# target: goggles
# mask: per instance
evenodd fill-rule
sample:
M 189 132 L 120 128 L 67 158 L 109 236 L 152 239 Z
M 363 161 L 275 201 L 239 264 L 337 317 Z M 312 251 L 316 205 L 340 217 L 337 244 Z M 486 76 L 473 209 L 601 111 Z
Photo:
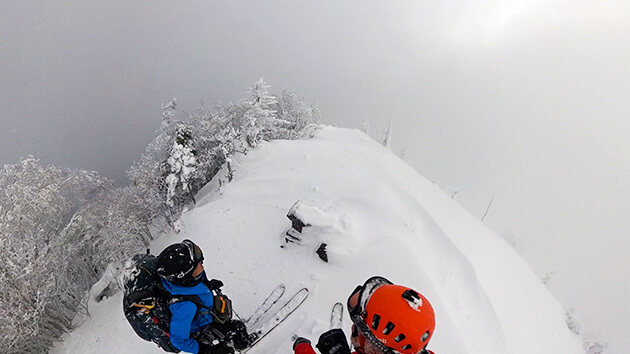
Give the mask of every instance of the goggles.
M 385 285 L 389 285 L 394 284 L 385 278 L 378 276 L 374 276 L 376 277 L 369 278 L 362 286 L 360 285 L 356 287 L 352 294 L 348 299 L 347 303 L 347 307 L 349 311 L 351 316 L 356 315 L 363 316 L 367 302 L 372 295 L 380 286 Z
M 371 344 L 373 346 L 379 350 L 384 354 L 394 354 L 399 353 L 392 348 L 385 345 L 374 335 L 363 320 L 363 318 L 355 315 L 356 316 L 351 316 L 352 321 L 358 330 Z
M 372 295 L 380 286 L 392 284 L 389 280 L 379 276 L 376 276 L 369 279 L 362 285 L 357 286 L 348 299 L 347 306 L 351 319 L 356 327 L 370 343 L 384 354 L 394 354 L 398 352 L 392 348 L 385 345 L 377 338 L 369 328 L 365 321 L 366 314 L 365 309 L 367 302 Z
M 199 246 L 187 239 L 182 242 L 183 243 L 187 246 L 189 250 L 191 255 L 191 259 L 192 259 L 195 265 L 203 262 L 204 258 L 203 253 Z

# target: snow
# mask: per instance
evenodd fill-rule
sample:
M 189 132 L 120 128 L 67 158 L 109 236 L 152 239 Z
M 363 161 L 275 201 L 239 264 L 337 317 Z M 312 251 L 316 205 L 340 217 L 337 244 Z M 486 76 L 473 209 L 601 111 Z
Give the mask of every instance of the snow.
M 436 186 L 423 178 L 388 150 L 356 130 L 324 127 L 309 140 L 264 142 L 246 155 L 233 157 L 235 179 L 219 188 L 214 181 L 198 195 L 199 203 L 183 214 L 181 231 L 157 239 L 151 247 L 154 254 L 173 243 L 191 239 L 203 248 L 208 276 L 223 280 L 225 293 L 233 299 L 234 310 L 245 319 L 280 282 L 287 285 L 281 304 L 302 287 L 309 288 L 309 298 L 287 319 L 249 353 L 291 353 L 292 335 L 304 336 L 316 342 L 319 334 L 328 329 L 331 309 L 336 302 L 344 303 L 355 287 L 373 275 L 380 275 L 395 283 L 411 287 L 423 294 L 432 304 L 436 314 L 436 331 L 428 347 L 437 353 L 583 353 L 579 337 L 572 333 L 565 322 L 564 310 L 527 265 L 508 244 L 473 217 Z M 157 346 L 137 338 L 121 313 L 121 293 L 99 303 L 90 303 L 91 317 L 56 347 L 53 353 L 161 353 Z M 302 243 L 285 244 L 284 235 L 291 224 L 286 215 L 292 206 L 310 227 L 304 227 Z M 322 261 L 315 252 L 322 242 L 328 243 L 328 263 Z M 343 330 L 349 335 L 350 320 L 344 311 Z
M 413 298 L 413 300 L 408 300 L 408 303 L 411 308 L 417 311 L 419 311 L 422 306 L 423 303 L 421 298 Z

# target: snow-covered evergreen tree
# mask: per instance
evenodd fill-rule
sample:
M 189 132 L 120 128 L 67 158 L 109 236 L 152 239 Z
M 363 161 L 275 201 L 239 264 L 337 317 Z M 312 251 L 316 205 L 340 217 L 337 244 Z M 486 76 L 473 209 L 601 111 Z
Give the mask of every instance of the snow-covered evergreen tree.
M 174 140 L 170 150 L 170 154 L 166 161 L 170 170 L 166 178 L 167 193 L 166 194 L 166 202 L 168 206 L 173 207 L 177 189 L 181 191 L 176 195 L 183 196 L 187 196 L 194 200 L 194 196 L 190 184 L 191 178 L 196 169 L 197 163 L 191 127 L 180 123 L 176 127 Z M 181 201 L 186 202 L 187 200 Z
M 152 212 L 153 220 L 159 220 L 156 218 L 160 217 L 170 225 L 176 217 L 173 214 L 173 209 L 168 205 L 166 194 L 168 189 L 166 181 L 166 177 L 170 172 L 170 167 L 167 162 L 172 145 L 173 133 L 175 127 L 179 122 L 175 117 L 177 103 L 174 98 L 171 102 L 162 105 L 163 112 L 160 127 L 158 131 L 158 135 L 150 142 L 140 160 L 133 163 L 128 174 L 128 176 L 134 186 L 140 190 L 140 194 L 146 204 Z
M 251 147 L 256 147 L 265 137 L 266 133 L 272 130 L 276 119 L 276 111 L 271 107 L 278 102 L 275 97 L 269 94 L 268 90 L 270 86 L 265 83 L 262 77 L 249 89 L 250 98 L 247 103 L 250 107 L 245 113 L 244 120 L 245 124 L 242 128 L 244 133 L 247 144 Z

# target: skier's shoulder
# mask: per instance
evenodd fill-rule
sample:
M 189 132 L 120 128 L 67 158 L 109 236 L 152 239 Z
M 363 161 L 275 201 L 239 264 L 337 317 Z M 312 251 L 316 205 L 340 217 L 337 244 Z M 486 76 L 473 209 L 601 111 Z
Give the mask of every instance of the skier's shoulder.
M 212 292 L 209 288 L 205 283 L 201 282 L 192 286 L 185 286 L 174 284 L 164 279 L 161 279 L 162 288 L 172 296 L 198 296 L 202 297 L 205 296 L 212 295 Z
M 182 310 L 187 312 L 198 306 L 209 307 L 213 305 L 212 293 L 205 284 L 201 283 L 194 285 L 196 286 L 187 287 L 178 285 L 171 283 L 164 279 L 162 279 L 162 284 L 163 290 L 166 294 L 168 306 L 173 311 L 178 311 Z
M 197 314 L 198 307 L 193 301 L 182 299 L 178 299 L 174 298 L 169 305 L 169 309 L 174 318 L 186 318 L 193 317 Z

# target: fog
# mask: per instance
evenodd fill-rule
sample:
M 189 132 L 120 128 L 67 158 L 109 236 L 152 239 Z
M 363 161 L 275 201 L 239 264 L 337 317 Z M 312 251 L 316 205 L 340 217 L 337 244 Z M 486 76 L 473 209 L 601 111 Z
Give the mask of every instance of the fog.
M 436 182 L 473 214 L 483 221 L 513 245 L 541 277 L 549 276 L 548 287 L 567 309 L 574 308 L 583 322 L 586 336 L 611 342 L 608 352 L 628 352 L 630 342 L 624 338 L 630 327 L 630 307 L 624 303 L 630 292 L 629 235 L 630 165 L 628 161 L 630 122 L 630 3 L 623 1 L 455 1 L 438 2 L 332 1 L 273 1 L 267 2 L 214 2 L 136 1 L 129 3 L 97 1 L 6 1 L 0 14 L 0 115 L 1 163 L 14 163 L 32 153 L 44 163 L 93 170 L 126 185 L 125 171 L 138 159 L 160 124 L 160 104 L 176 96 L 182 109 L 193 112 L 201 103 L 228 102 L 244 98 L 247 87 L 263 76 L 275 92 L 290 90 L 319 105 L 324 123 L 362 129 L 366 121 L 377 138 L 391 121 L 393 128 L 393 149 L 424 176 Z

